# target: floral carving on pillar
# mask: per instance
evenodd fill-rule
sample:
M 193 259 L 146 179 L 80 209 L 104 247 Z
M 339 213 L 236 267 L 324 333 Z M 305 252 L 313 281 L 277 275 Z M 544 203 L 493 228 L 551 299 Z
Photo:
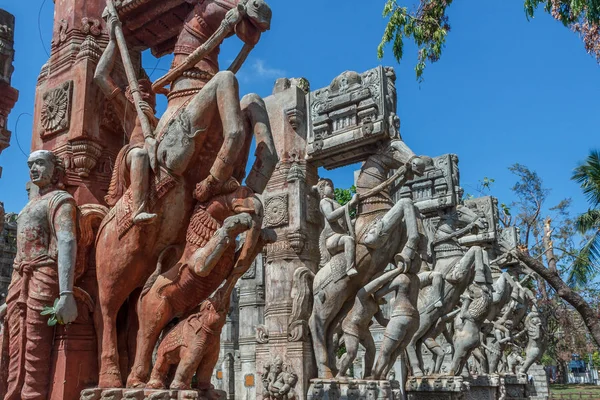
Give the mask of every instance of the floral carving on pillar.
M 287 194 L 280 194 L 282 195 L 277 195 L 267 198 L 265 204 L 265 223 L 267 227 L 274 227 L 283 225 L 289 223 L 288 204 L 288 198 Z
M 44 129 L 42 136 L 55 134 L 66 130 L 69 128 L 71 109 L 71 104 L 73 81 L 67 81 L 58 87 L 47 91 L 42 98 L 41 117 L 41 124 Z

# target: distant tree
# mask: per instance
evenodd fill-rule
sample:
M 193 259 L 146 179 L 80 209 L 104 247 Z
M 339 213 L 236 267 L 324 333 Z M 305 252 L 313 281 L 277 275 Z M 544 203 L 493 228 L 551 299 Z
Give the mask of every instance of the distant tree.
M 446 12 L 453 0 L 420 0 L 415 10 L 409 11 L 408 7 L 400 6 L 396 0 L 386 0 L 383 12 L 383 16 L 389 19 L 381 42 L 378 48 L 378 54 L 379 58 L 383 57 L 384 49 L 387 44 L 392 43 L 392 52 L 399 63 L 404 55 L 404 38 L 412 39 L 418 47 L 418 60 L 415 68 L 417 80 L 421 81 L 426 64 L 438 61 L 442 53 L 450 27 L 449 21 Z M 596 0 L 524 0 L 524 9 L 527 18 L 533 17 L 536 9 L 541 6 L 556 19 L 581 36 L 586 50 L 600 62 L 600 1 Z
M 576 221 L 576 225 L 579 232 L 588 237 L 585 245 L 582 249 L 576 263 L 575 267 L 579 274 L 584 275 L 597 271 L 600 261 L 600 153 L 597 149 L 590 152 L 586 162 L 575 169 L 572 179 L 579 183 L 591 207 L 588 211 L 579 216 Z
M 585 228 L 589 225 L 581 225 L 582 216 L 575 220 L 569 215 L 570 199 L 563 200 L 549 210 L 551 214 L 544 215 L 544 207 L 549 191 L 544 186 L 538 174 L 519 164 L 515 164 L 509 169 L 520 178 L 512 189 L 518 199 L 511 204 L 512 215 L 508 222 L 520 228 L 522 245 L 512 253 L 525 267 L 535 272 L 540 278 L 537 282 L 542 304 L 552 311 L 549 315 L 557 320 L 557 326 L 570 337 L 571 342 L 565 351 L 574 350 L 573 346 L 576 342 L 574 338 L 581 330 L 576 326 L 579 319 L 572 319 L 573 309 L 580 315 L 581 321 L 587 328 L 596 346 L 600 348 L 600 321 L 598 313 L 598 296 L 600 292 L 593 281 L 598 271 L 597 265 L 593 261 L 596 247 L 588 245 L 597 242 L 597 233 L 599 225 L 595 225 L 596 241 L 583 237 L 584 245 L 580 245 L 576 227 Z M 565 308 L 557 301 L 556 295 L 572 307 Z M 600 190 L 596 196 L 600 200 Z M 588 166 L 589 162 L 580 167 Z M 551 288 L 549 292 L 547 285 Z

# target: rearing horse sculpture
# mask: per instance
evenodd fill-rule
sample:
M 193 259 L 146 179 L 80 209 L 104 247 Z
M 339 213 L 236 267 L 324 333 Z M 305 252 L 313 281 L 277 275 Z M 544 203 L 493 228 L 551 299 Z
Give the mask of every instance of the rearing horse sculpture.
M 419 262 L 416 250 L 420 239 L 419 228 L 419 216 L 411 200 L 404 199 L 394 204 L 391 198 L 387 187 L 369 197 L 368 192 L 384 183 L 388 178 L 389 170 L 405 168 L 405 172 L 401 180 L 405 181 L 423 173 L 426 163 L 431 159 L 418 157 L 399 139 L 394 139 L 383 145 L 377 153 L 368 158 L 361 169 L 357 182 L 357 193 L 360 199 L 355 227 L 356 237 L 356 268 L 358 273 L 349 277 L 346 273 L 345 259 L 343 254 L 335 255 L 315 276 L 313 286 L 314 303 L 312 313 L 309 322 L 319 377 L 331 377 L 335 362 L 333 340 L 333 331 L 341 319 L 352 305 L 354 295 L 377 274 L 383 271 L 396 255 L 405 262 Z
M 465 235 L 475 228 L 485 228 L 484 223 L 476 213 L 465 206 L 461 205 L 443 215 L 431 242 L 435 256 L 434 271 L 439 272 L 445 279 L 444 288 L 441 299 L 432 294 L 432 287 L 428 286 L 422 289 L 419 295 L 418 306 L 420 317 L 420 326 L 407 347 L 408 356 L 414 376 L 423 376 L 423 363 L 421 351 L 422 344 L 428 339 L 435 339 L 436 326 L 441 317 L 451 312 L 460 301 L 460 297 L 472 281 L 476 270 L 484 271 L 483 249 L 478 246 L 472 246 L 465 252 L 458 241 L 459 237 Z
M 231 178 L 241 181 L 244 176 L 253 134 L 257 145 L 256 160 L 245 184 L 257 193 L 262 193 L 277 163 L 276 154 L 265 104 L 257 95 L 247 95 L 240 101 L 237 81 L 233 71 L 218 71 L 217 55 L 220 42 L 234 31 L 230 16 L 234 16 L 235 31 L 247 45 L 244 49 L 253 48 L 262 32 L 269 28 L 271 13 L 264 0 L 254 0 L 249 4 L 242 0 L 215 1 L 208 0 L 198 3 L 186 20 L 175 50 L 174 71 L 182 65 L 185 73 L 173 75 L 167 83 L 171 83 L 168 107 L 156 130 L 157 145 L 155 175 L 151 184 L 150 211 L 158 215 L 154 223 L 142 227 L 129 223 L 131 208 L 127 191 L 106 217 L 98 233 L 96 259 L 98 287 L 98 299 L 94 316 L 98 340 L 100 364 L 99 388 L 122 387 L 122 382 L 117 344 L 117 313 L 128 297 L 137 289 L 143 286 L 154 270 L 160 253 L 168 246 L 185 242 L 186 229 L 192 212 L 194 186 L 199 185 L 196 191 L 205 200 L 224 191 Z M 248 250 L 255 246 L 258 236 L 246 238 L 240 261 L 252 255 Z M 189 36 L 199 29 L 207 29 L 210 37 L 199 43 L 201 35 Z M 239 55 L 231 69 L 237 70 L 247 55 L 248 50 Z M 200 47 L 187 58 L 180 53 L 191 45 Z M 247 7 L 245 13 L 239 14 L 240 6 Z M 198 61 L 189 65 L 188 60 Z

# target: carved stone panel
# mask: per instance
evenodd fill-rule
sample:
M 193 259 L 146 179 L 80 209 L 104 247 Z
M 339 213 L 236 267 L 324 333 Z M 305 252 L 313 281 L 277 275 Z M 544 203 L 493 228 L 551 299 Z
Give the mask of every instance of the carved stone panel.
M 73 81 L 69 80 L 56 88 L 48 90 L 42 97 L 41 113 L 40 117 L 43 130 L 40 135 L 44 136 L 53 135 L 64 131 L 69 128 L 71 113 L 71 105 L 73 85 Z
M 288 193 L 276 195 L 270 197 L 266 199 L 265 204 L 265 225 L 268 227 L 275 227 L 287 224 L 289 223 L 288 200 Z
M 451 207 L 457 204 L 462 190 L 459 186 L 458 156 L 452 154 L 448 154 L 433 158 L 433 165 L 427 168 L 422 176 L 418 177 L 411 181 L 409 181 L 394 194 L 395 199 L 406 198 L 411 198 L 422 213 L 426 214 L 433 213 L 437 210 Z
M 398 136 L 399 120 L 395 113 L 396 96 L 395 85 L 395 74 L 392 68 L 385 68 L 381 66 L 361 74 L 351 71 L 346 71 L 334 79 L 328 87 L 319 89 L 308 94 L 308 123 L 307 158 L 318 166 L 324 166 L 329 169 L 354 163 L 363 160 L 374 151 L 374 146 L 378 141 Z
M 498 224 L 499 216 L 496 197 L 486 196 L 464 201 L 464 204 L 478 214 L 485 222 L 486 228 L 474 234 L 464 236 L 459 240 L 461 244 L 466 245 L 489 243 L 494 242 L 498 236 Z

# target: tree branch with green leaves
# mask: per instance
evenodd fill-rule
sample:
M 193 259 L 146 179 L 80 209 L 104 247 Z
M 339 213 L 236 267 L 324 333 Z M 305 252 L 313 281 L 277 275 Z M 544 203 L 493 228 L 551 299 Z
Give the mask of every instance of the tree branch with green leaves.
M 404 55 L 404 39 L 412 39 L 418 48 L 417 63 L 415 67 L 416 77 L 420 83 L 423 79 L 423 75 L 426 65 L 438 61 L 442 54 L 450 28 L 449 20 L 446 13 L 453 0 L 420 0 L 418 7 L 413 11 L 409 11 L 408 7 L 400 6 L 396 0 L 386 0 L 382 16 L 388 20 L 381 42 L 377 50 L 379 59 L 383 57 L 385 47 L 391 43 L 394 57 L 400 63 Z M 583 40 L 586 51 L 600 63 L 600 0 L 524 0 L 524 10 L 527 18 L 533 18 L 537 9 L 543 6 L 544 11 L 580 36 Z

